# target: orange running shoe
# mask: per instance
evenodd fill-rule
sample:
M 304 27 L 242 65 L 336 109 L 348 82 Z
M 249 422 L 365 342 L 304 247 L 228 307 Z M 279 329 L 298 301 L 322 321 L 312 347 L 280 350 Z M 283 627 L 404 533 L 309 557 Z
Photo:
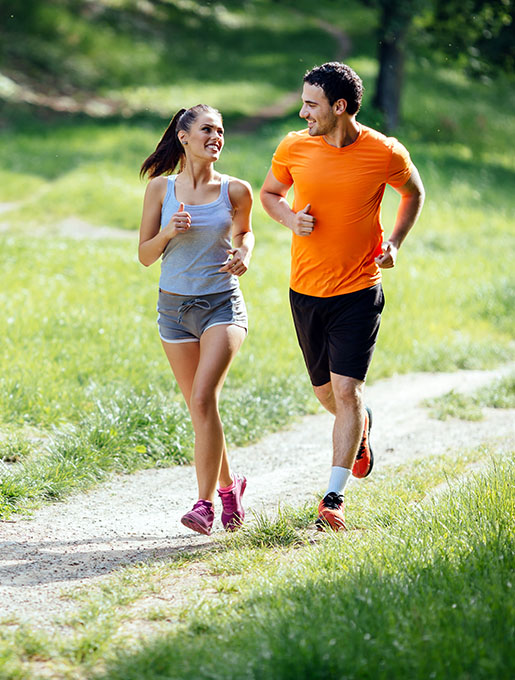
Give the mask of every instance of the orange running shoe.
M 369 437 L 372 423 L 372 413 L 369 407 L 365 405 L 365 417 L 364 428 L 362 438 L 352 470 L 353 477 L 362 478 L 367 477 L 371 472 L 373 467 L 374 459 Z
M 330 491 L 320 502 L 318 509 L 319 515 L 315 525 L 318 531 L 324 531 L 328 529 L 336 531 L 342 531 L 346 530 L 344 515 L 344 500 L 343 496 Z

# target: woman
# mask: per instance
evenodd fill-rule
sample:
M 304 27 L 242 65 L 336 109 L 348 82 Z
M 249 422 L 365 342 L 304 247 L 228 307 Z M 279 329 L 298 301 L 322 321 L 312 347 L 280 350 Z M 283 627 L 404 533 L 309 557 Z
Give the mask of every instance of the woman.
M 214 518 L 214 499 L 217 482 L 222 503 L 222 522 L 226 530 L 233 531 L 241 525 L 245 514 L 240 500 L 246 488 L 246 478 L 231 474 L 222 424 L 218 409 L 219 396 L 230 365 L 247 334 L 247 314 L 237 278 L 247 271 L 254 243 L 251 227 L 252 192 L 249 184 L 239 179 L 220 174 L 213 168 L 224 146 L 224 132 L 221 114 L 210 106 L 198 105 L 187 110 L 182 109 L 175 115 L 154 152 L 142 164 L 141 175 L 150 177 L 145 196 L 140 230 L 139 257 L 142 264 L 149 266 L 162 256 L 158 306 L 158 327 L 163 347 L 191 415 L 195 436 L 194 455 L 200 500 L 180 519 L 184 525 L 206 535 L 210 534 Z M 172 174 L 179 164 L 179 173 Z

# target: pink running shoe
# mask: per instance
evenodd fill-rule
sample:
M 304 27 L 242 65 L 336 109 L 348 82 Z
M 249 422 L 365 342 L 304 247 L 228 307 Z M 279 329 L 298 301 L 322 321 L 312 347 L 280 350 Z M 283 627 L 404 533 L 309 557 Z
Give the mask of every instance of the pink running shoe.
M 245 512 L 241 502 L 241 499 L 246 488 L 247 478 L 234 475 L 234 489 L 224 492 L 218 489 L 218 493 L 221 499 L 223 508 L 221 519 L 224 527 L 226 531 L 236 531 L 242 524 L 245 516 Z
M 214 511 L 213 504 L 209 501 L 201 499 L 196 502 L 192 509 L 181 518 L 181 523 L 192 530 L 206 535 L 210 535 L 214 519 Z

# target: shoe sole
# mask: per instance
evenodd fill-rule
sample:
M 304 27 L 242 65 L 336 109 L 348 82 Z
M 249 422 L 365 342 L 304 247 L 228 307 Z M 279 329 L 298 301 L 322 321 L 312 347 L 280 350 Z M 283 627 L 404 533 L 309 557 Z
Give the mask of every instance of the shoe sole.
M 198 533 L 209 536 L 211 533 L 211 529 L 207 529 L 202 525 L 193 519 L 189 518 L 185 518 L 181 518 L 181 523 L 188 528 Z
M 363 478 L 368 477 L 372 471 L 374 463 L 374 457 L 372 448 L 370 444 L 370 433 L 372 425 L 372 411 L 367 407 L 365 407 L 369 418 L 369 422 L 367 434 L 367 438 L 369 442 L 370 460 L 370 466 L 366 474 Z
M 242 508 L 243 512 L 243 516 L 224 526 L 224 530 L 232 532 L 238 530 L 242 526 L 245 516 L 245 512 Z M 243 495 L 247 486 L 247 482 L 246 478 L 243 478 L 240 495 L 240 500 Z
M 369 442 L 368 446 L 370 454 L 370 463 L 369 468 L 366 474 L 361 476 L 356 475 L 352 475 L 358 479 L 363 479 L 369 476 L 372 470 L 374 463 L 374 456 L 372 448 L 370 444 L 370 433 L 372 425 L 372 412 L 369 407 L 365 406 L 368 416 L 368 421 L 367 438 Z
M 346 531 L 347 529 L 345 524 L 334 527 L 326 520 L 320 517 L 315 521 L 315 526 L 317 531 L 324 532 L 328 530 L 336 532 L 342 531 Z

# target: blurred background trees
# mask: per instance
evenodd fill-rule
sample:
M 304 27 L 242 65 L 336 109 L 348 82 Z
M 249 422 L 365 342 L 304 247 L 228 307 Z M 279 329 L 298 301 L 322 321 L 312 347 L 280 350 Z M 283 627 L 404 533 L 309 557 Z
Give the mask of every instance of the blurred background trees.
M 377 37 L 379 67 L 374 100 L 376 107 L 384 114 L 384 128 L 391 131 L 397 127 L 399 121 L 406 55 L 416 49 L 430 51 L 433 57 L 448 56 L 456 67 L 463 67 L 470 73 L 483 78 L 499 70 L 514 73 L 515 64 L 515 26 L 512 0 L 363 0 L 365 5 L 374 6 L 379 14 Z
M 339 28 L 345 32 L 347 4 L 336 0 L 318 0 L 316 4 L 289 0 L 164 0 L 0 0 L 0 70 L 16 84 L 28 84 L 37 90 L 52 89 L 61 94 L 94 89 L 103 84 L 119 87 L 133 80 L 137 73 L 145 81 L 152 80 L 153 67 L 159 55 L 169 50 L 172 62 L 184 49 L 183 40 L 188 50 L 190 37 L 174 30 L 178 17 L 195 32 L 195 16 L 204 13 L 223 13 L 225 9 L 257 8 L 270 18 L 280 6 L 309 8 L 312 17 L 326 7 L 338 8 Z M 400 122 L 405 63 L 413 54 L 428 55 L 433 60 L 446 60 L 455 67 L 484 80 L 500 72 L 513 74 L 515 69 L 515 25 L 513 14 L 514 0 L 361 0 L 363 5 L 376 13 L 377 75 L 373 103 L 382 116 L 384 130 L 394 130 Z M 127 61 L 112 57 L 104 63 L 97 58 L 103 39 L 108 49 L 109 39 L 117 41 L 121 51 L 131 56 L 130 67 Z M 142 40 L 154 47 L 154 56 L 142 44 Z M 165 28 L 166 38 L 156 28 L 156 23 Z M 281 77 L 282 70 L 278 64 L 277 77 Z M 181 65 L 187 68 L 187 59 L 182 59 Z

